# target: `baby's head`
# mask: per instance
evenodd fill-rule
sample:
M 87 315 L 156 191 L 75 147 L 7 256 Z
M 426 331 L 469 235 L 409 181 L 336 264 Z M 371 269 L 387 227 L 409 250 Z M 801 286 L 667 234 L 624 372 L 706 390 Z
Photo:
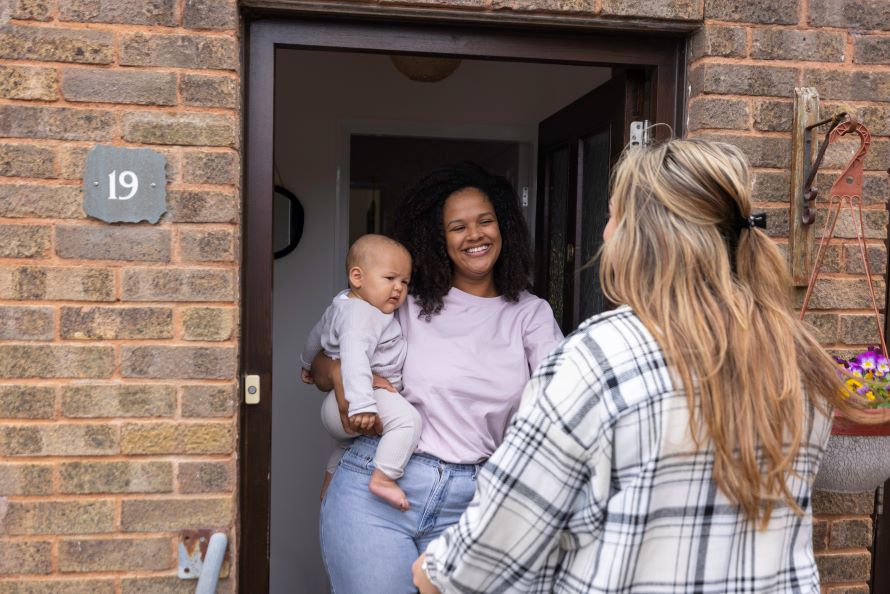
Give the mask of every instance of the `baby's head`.
M 386 236 L 374 234 L 368 234 L 362 236 L 353 243 L 348 252 L 346 264 L 348 279 L 352 293 L 385 313 L 389 314 L 402 305 L 407 297 L 412 267 L 411 255 L 402 244 Z

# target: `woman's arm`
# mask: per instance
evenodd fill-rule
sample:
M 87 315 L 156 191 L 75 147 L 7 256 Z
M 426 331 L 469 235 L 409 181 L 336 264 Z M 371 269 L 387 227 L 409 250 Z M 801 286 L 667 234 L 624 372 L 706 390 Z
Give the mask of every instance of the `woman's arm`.
M 556 321 L 549 303 L 541 298 L 537 303 L 530 320 L 523 331 L 523 344 L 530 372 L 534 372 L 540 363 L 563 339 L 563 335 Z
M 337 401 L 342 427 L 348 433 L 361 433 L 368 436 L 377 436 L 382 435 L 382 424 L 378 418 L 374 426 L 369 429 L 357 431 L 353 428 L 348 415 L 349 404 L 345 397 L 340 369 L 340 361 L 326 356 L 323 352 L 319 352 L 312 361 L 311 372 L 315 385 L 321 390 L 327 392 L 333 390 Z M 395 393 L 395 390 L 387 380 L 374 376 L 373 381 L 374 388 L 384 388 Z

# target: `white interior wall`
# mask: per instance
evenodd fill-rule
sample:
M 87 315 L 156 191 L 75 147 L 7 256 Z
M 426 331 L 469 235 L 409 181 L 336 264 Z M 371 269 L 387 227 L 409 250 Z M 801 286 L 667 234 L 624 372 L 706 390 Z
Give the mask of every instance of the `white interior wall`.
M 538 122 L 610 78 L 609 68 L 465 60 L 451 77 L 435 84 L 409 81 L 392 66 L 387 56 L 380 55 L 281 49 L 276 57 L 275 161 L 280 183 L 297 195 L 305 210 L 304 233 L 299 247 L 288 256 L 275 262 L 273 300 L 273 367 L 271 593 L 327 592 L 327 584 L 320 556 L 317 536 L 318 490 L 331 441 L 321 427 L 317 416 L 323 394 L 299 381 L 299 354 L 306 335 L 345 280 L 341 264 L 345 256 L 347 223 L 346 198 L 349 189 L 348 134 L 361 133 L 510 140 L 535 143 Z

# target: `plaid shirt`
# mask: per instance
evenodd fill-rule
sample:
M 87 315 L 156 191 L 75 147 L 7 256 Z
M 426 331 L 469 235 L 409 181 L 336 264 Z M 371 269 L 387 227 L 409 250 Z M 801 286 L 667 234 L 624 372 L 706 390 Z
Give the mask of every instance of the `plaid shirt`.
M 830 420 L 812 409 L 801 452 L 793 464 L 797 475 L 788 477 L 789 488 L 805 514 L 799 517 L 786 505 L 778 505 L 763 532 L 719 491 L 713 479 L 713 449 L 705 445 L 697 452 L 688 430 L 688 406 L 684 392 L 674 388 L 660 347 L 629 307 L 622 307 L 587 321 L 539 366 L 524 393 L 522 407 L 513 420 L 503 443 L 480 471 L 476 496 L 459 523 L 428 545 L 425 570 L 442 592 L 497 594 L 501 592 L 647 594 L 682 593 L 819 593 L 819 580 L 812 549 L 811 487 L 830 432 Z

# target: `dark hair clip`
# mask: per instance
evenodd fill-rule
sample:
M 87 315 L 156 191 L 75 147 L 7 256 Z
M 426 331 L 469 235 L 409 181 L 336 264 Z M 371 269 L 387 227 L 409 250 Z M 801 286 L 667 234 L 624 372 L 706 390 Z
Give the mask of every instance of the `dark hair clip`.
M 742 228 L 751 228 L 758 227 L 764 229 L 766 228 L 767 214 L 765 213 L 759 213 L 750 215 L 747 219 L 741 219 L 739 222 L 739 226 Z

